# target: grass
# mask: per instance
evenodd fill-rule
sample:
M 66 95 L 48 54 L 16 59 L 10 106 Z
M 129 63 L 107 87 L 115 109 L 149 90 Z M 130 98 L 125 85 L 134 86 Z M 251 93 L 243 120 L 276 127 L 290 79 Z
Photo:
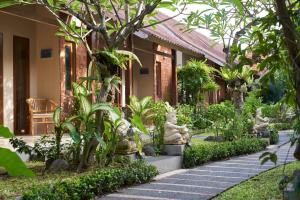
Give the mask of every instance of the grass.
M 35 178 L 17 177 L 10 177 L 6 175 L 4 175 L 0 173 L 0 200 L 4 199 L 5 200 L 16 199 L 17 196 L 19 196 L 25 191 L 31 188 L 35 185 L 45 184 L 46 183 L 50 183 L 70 177 L 78 176 L 79 174 L 75 172 L 70 171 L 66 171 L 59 173 L 48 173 L 44 172 L 44 163 L 40 162 L 30 162 L 26 165 L 35 172 L 36 176 Z M 81 173 L 80 175 L 84 174 L 85 173 Z
M 282 199 L 282 192 L 279 190 L 278 185 L 279 182 L 282 178 L 283 166 L 281 166 L 266 172 L 262 173 L 257 176 L 238 185 L 221 194 L 217 197 L 212 200 L 271 200 L 277 200 Z M 295 169 L 300 169 L 300 162 L 294 162 L 287 165 L 285 171 L 288 176 L 292 175 Z
M 204 141 L 203 139 L 199 138 L 192 138 L 191 141 L 192 144 L 204 144 L 213 143 L 209 141 Z

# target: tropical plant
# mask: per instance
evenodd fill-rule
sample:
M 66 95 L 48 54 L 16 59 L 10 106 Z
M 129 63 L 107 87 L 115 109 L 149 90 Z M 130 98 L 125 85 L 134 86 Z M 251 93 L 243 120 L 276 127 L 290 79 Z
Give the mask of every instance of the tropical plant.
M 147 122 L 145 121 L 151 117 L 151 108 L 152 98 L 151 96 L 147 96 L 140 100 L 135 96 L 130 96 L 129 99 L 130 99 L 130 103 L 128 106 L 128 107 L 131 111 L 133 115 L 136 115 L 140 117 L 144 123 Z
M 203 97 L 203 93 L 207 91 L 212 91 L 218 89 L 218 85 L 215 82 L 213 77 L 213 73 L 217 71 L 213 67 L 209 67 L 205 62 L 192 59 L 186 63 L 186 65 L 181 68 L 177 71 L 178 76 L 178 80 L 181 90 L 181 95 L 183 103 L 192 104 L 198 104 Z
M 248 66 L 244 66 L 240 69 L 234 69 L 226 67 L 221 68 L 220 72 L 219 73 L 222 78 L 227 82 L 229 91 L 231 92 L 231 100 L 233 101 L 236 108 L 239 113 L 241 113 L 243 109 L 244 103 L 244 97 L 247 90 L 248 85 L 252 83 L 253 81 L 253 70 Z
M 90 147 L 93 143 L 95 138 L 97 141 L 97 145 L 94 147 L 97 148 L 98 144 L 103 144 L 103 135 L 97 129 L 98 124 L 96 119 L 97 117 L 96 115 L 97 111 L 105 111 L 102 114 L 114 112 L 114 110 L 110 104 L 105 102 L 101 103 L 93 103 L 90 99 L 88 90 L 82 84 L 72 83 L 73 90 L 75 99 L 78 106 L 78 109 L 74 111 L 74 115 L 68 118 L 64 123 L 66 128 L 70 131 L 70 135 L 75 144 L 82 150 L 79 161 L 78 170 L 80 171 L 87 167 L 90 159 L 92 160 L 94 155 L 91 151 Z M 56 124 L 59 128 L 60 123 Z M 56 114 L 59 114 L 58 110 Z
M 0 147 L 0 167 L 2 167 L 7 171 L 10 176 L 22 176 L 33 177 L 35 176 L 33 172 L 26 167 L 26 166 L 18 155 L 10 150 L 6 148 Z M 7 127 L 1 126 L 0 127 L 0 136 L 6 138 L 12 138 L 14 135 Z

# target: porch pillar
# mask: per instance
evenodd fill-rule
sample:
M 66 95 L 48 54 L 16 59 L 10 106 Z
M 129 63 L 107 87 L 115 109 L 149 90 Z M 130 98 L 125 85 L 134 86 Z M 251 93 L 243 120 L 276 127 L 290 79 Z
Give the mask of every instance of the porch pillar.
M 176 72 L 177 65 L 177 61 L 176 50 L 173 50 L 172 48 L 172 76 L 171 93 L 171 103 L 173 106 L 177 105 L 178 101 L 177 82 L 177 70 Z
M 127 71 L 126 69 L 125 74 L 125 92 L 122 93 L 126 95 L 124 97 L 125 99 L 125 104 L 129 104 L 129 98 L 132 94 L 133 86 L 132 87 L 133 81 L 133 74 L 132 65 L 132 61 L 128 61 Z M 127 40 L 126 49 L 127 50 L 133 52 L 133 39 L 132 35 L 130 35 Z M 123 83 L 123 72 L 122 74 L 122 85 Z

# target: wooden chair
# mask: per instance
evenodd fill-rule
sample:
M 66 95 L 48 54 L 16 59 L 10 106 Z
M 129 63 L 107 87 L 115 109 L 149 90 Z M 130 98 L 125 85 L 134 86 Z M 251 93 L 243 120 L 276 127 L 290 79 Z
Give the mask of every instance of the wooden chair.
M 33 135 L 35 135 L 35 125 L 41 124 L 46 126 L 46 133 L 48 133 L 48 125 L 53 124 L 54 124 L 53 119 L 53 113 L 57 105 L 54 101 L 47 99 L 41 99 L 31 98 L 26 100 L 29 106 L 30 127 L 30 133 Z

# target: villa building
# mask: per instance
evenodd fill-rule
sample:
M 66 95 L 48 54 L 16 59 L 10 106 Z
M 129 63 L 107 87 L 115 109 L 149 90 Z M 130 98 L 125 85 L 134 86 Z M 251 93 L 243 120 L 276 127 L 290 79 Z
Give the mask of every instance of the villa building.
M 84 46 L 75 44 L 57 36 L 58 26 L 56 19 L 42 7 L 29 5 L 27 6 L 15 6 L 0 10 L 0 123 L 7 126 L 17 134 L 29 134 L 28 115 L 28 106 L 26 102 L 28 98 L 50 99 L 62 106 L 68 96 L 72 95 L 70 83 L 87 74 L 87 67 L 89 60 Z M 135 95 L 140 98 L 151 95 L 155 100 L 163 100 L 168 101 L 174 106 L 177 102 L 177 83 L 176 68 L 182 66 L 191 58 L 206 60 L 209 65 L 218 68 L 224 65 L 225 57 L 220 46 L 215 44 L 211 39 L 196 31 L 184 32 L 183 27 L 177 24 L 176 20 L 170 20 L 151 28 L 146 28 L 135 33 L 128 39 L 130 44 L 127 48 L 136 54 L 142 62 L 142 68 L 134 63 L 121 73 L 122 80 L 121 93 L 119 100 L 120 106 L 125 106 L 130 95 Z M 208 94 L 208 103 L 217 103 L 225 98 L 225 82 L 221 79 L 216 77 L 220 90 Z M 101 41 L 91 37 L 91 43 L 94 48 L 101 48 Z M 162 13 L 155 16 L 158 20 L 166 18 Z

